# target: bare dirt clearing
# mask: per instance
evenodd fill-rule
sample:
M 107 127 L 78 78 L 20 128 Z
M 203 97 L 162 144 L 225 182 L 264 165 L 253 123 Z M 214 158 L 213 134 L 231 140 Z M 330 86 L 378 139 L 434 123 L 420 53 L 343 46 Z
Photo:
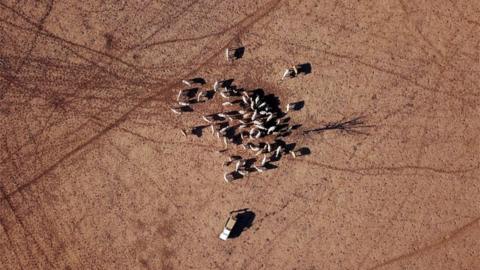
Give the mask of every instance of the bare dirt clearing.
M 419 269 L 474 269 L 480 265 L 480 120 L 480 60 L 480 3 L 476 1 L 207 1 L 118 1 L 0 1 L 0 182 L 0 269 Z M 178 129 L 200 123 L 198 111 L 179 119 L 169 109 L 184 79 L 201 76 L 209 81 L 234 78 L 237 84 L 247 88 L 261 88 L 278 96 L 282 104 L 304 100 L 305 108 L 291 115 L 293 122 L 302 124 L 302 130 L 314 130 L 334 122 L 361 117 L 370 127 L 362 134 L 330 129 L 305 134 L 291 134 L 296 144 L 309 147 L 311 154 L 300 159 L 281 160 L 278 169 L 253 175 L 227 185 L 222 179 L 221 163 L 225 158 L 215 152 L 222 144 L 211 136 L 183 138 Z M 225 242 L 218 239 L 228 211 L 248 207 L 256 214 L 252 226 L 240 236 Z M 311 62 L 312 74 L 279 83 L 285 67 Z M 230 46 L 246 46 L 243 58 L 230 64 L 225 61 L 224 50 Z

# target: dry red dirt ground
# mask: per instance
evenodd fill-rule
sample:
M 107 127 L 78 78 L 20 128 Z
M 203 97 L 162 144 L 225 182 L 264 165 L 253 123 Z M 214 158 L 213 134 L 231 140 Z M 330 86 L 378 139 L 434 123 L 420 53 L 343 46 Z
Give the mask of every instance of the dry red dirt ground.
M 480 2 L 472 0 L 298 1 L 216 1 L 25 1 L 0 0 L 0 269 L 479 269 L 480 265 L 480 91 Z M 182 138 L 178 129 L 201 123 L 201 110 L 177 118 L 169 109 L 182 85 L 179 80 L 200 76 L 210 84 L 216 79 L 234 78 L 238 86 L 259 87 L 278 96 L 283 104 L 303 100 L 306 107 L 291 114 L 292 121 L 303 125 L 288 140 L 310 149 L 312 154 L 295 159 L 285 157 L 278 164 L 278 168 L 228 184 L 223 181 L 221 142 L 210 136 Z M 252 225 L 238 237 L 225 242 L 218 239 L 229 211 L 249 207 L 256 215 Z M 361 117 L 367 126 L 359 132 L 325 131 L 305 135 L 300 131 L 322 127 L 327 123 Z M 306 76 L 279 82 L 284 67 L 309 62 L 313 71 Z M 224 49 L 230 46 L 245 46 L 245 57 L 232 63 L 225 62 Z

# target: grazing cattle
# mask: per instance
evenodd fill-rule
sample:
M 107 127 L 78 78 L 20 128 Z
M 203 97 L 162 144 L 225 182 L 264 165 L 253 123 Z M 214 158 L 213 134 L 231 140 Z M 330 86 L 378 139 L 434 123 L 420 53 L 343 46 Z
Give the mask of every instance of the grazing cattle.
M 180 116 L 181 113 L 182 112 L 175 108 L 170 108 L 170 110 L 176 114 L 179 114 Z
M 223 142 L 224 142 L 225 147 L 228 147 L 228 141 L 227 137 L 222 137 L 224 138 Z
M 237 162 L 235 166 L 235 171 L 238 172 L 241 165 L 241 161 L 237 161 Z
M 298 74 L 298 70 L 296 66 L 294 66 L 291 68 L 286 69 L 282 77 L 282 81 L 283 80 L 286 78 L 293 78 L 297 76 Z
M 255 124 L 255 128 L 256 127 L 259 129 L 263 130 L 267 130 L 268 129 L 263 126 L 264 125 L 259 124 Z
M 212 123 L 212 121 L 205 116 L 202 116 L 202 119 L 207 122 L 210 123 Z
M 244 170 L 239 170 L 237 171 L 240 175 L 245 176 L 249 175 L 248 174 L 248 171 Z
M 287 103 L 284 114 L 279 107 L 279 102 L 264 93 L 261 89 L 247 90 L 231 85 L 233 80 L 216 80 L 213 85 L 213 91 L 199 88 L 190 88 L 196 84 L 205 84 L 205 80 L 198 78 L 190 80 L 182 80 L 183 84 L 187 85 L 189 89 L 179 90 L 175 100 L 180 106 L 170 108 L 172 112 L 179 115 L 186 112 L 193 112 L 193 104 L 201 103 L 216 97 L 218 91 L 224 100 L 220 102 L 224 111 L 219 113 L 200 115 L 207 124 L 198 128 L 210 127 L 212 134 L 222 141 L 225 147 L 217 153 L 233 152 L 239 150 L 236 146 L 244 147 L 251 159 L 244 160 L 239 156 L 231 156 L 228 161 L 223 162 L 222 167 L 230 166 L 235 162 L 235 170 L 224 174 L 224 181 L 229 182 L 247 175 L 254 170 L 261 173 L 274 166 L 271 162 L 277 161 L 282 154 L 288 154 L 295 158 L 302 155 L 289 148 L 285 149 L 285 142 L 277 141 L 270 143 L 271 139 L 287 136 L 293 127 L 288 124 L 290 118 L 285 116 L 291 109 L 295 110 L 295 103 Z M 296 66 L 286 70 L 281 79 L 296 77 L 299 71 Z M 180 129 L 181 135 L 198 134 L 193 130 Z M 233 52 L 227 48 L 225 53 L 228 61 Z M 254 164 L 259 156 L 263 155 L 259 163 Z M 200 109 L 204 109 L 201 104 Z
M 257 110 L 254 110 L 253 114 L 251 119 L 252 119 L 253 122 L 255 120 L 258 113 Z
M 266 122 L 268 122 L 273 118 L 273 114 L 271 112 L 267 118 Z
M 183 90 L 179 90 L 179 92 L 177 96 L 177 103 L 179 101 L 183 94 Z
M 197 102 L 200 102 L 202 97 L 203 97 L 204 93 L 203 91 L 199 91 L 199 93 L 197 95 Z
M 273 127 L 268 128 L 267 133 L 268 134 L 270 134 L 275 130 L 276 126 L 271 126 Z
M 225 182 L 229 183 L 234 180 L 234 176 L 233 173 L 224 173 L 224 178 Z
M 255 151 L 259 151 L 260 149 L 261 148 L 254 146 L 256 145 L 251 144 L 249 145 L 251 150 Z
M 229 96 L 225 93 L 227 92 L 221 91 L 220 94 L 223 98 L 229 98 Z
M 186 80 L 182 80 L 182 84 L 183 83 L 188 86 L 191 87 L 192 86 L 191 82 Z
M 290 70 L 288 69 L 286 69 L 282 77 L 282 81 L 283 80 L 288 76 L 290 76 Z
M 246 113 L 244 114 L 243 115 L 243 119 L 251 119 L 252 113 Z
M 220 128 L 220 133 L 224 134 L 230 127 L 231 126 L 227 126 L 225 127 L 221 129 Z
M 263 167 L 266 163 L 267 157 L 264 153 L 263 158 L 261 162 L 261 164 Z
M 278 146 L 275 152 L 275 157 L 278 158 L 282 150 L 282 146 Z
M 253 165 L 253 168 L 257 170 L 257 171 L 261 173 L 265 171 L 266 168 L 263 166 L 258 167 L 255 165 Z

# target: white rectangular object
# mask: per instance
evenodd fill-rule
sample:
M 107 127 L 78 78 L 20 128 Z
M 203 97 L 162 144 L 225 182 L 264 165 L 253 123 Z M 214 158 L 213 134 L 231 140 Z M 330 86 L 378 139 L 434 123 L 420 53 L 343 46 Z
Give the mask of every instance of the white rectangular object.
M 219 238 L 225 241 L 227 240 L 231 231 L 226 228 L 225 227 L 223 231 L 220 235 Z

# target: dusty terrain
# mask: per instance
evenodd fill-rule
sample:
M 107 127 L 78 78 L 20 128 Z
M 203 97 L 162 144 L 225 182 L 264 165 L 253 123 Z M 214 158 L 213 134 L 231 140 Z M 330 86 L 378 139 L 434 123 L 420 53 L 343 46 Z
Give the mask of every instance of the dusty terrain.
M 0 269 L 479 269 L 480 265 L 480 2 L 472 0 L 388 1 L 215 1 L 0 1 Z M 215 80 L 234 78 L 238 85 L 261 88 L 280 97 L 282 104 L 304 100 L 305 108 L 291 114 L 292 120 L 303 126 L 288 139 L 312 150 L 309 156 L 281 159 L 278 168 L 228 184 L 223 181 L 221 142 L 210 136 L 182 138 L 178 129 L 200 123 L 201 110 L 177 118 L 169 111 L 183 78 L 204 77 L 210 85 Z M 238 237 L 225 242 L 218 239 L 229 210 L 248 207 L 256 214 L 253 224 Z M 332 129 L 305 135 L 300 131 L 322 127 L 328 123 L 362 116 L 367 126 L 357 133 Z M 313 66 L 311 74 L 283 82 L 278 81 L 285 67 L 308 62 Z M 223 50 L 230 46 L 245 46 L 245 57 L 233 63 L 226 63 Z

